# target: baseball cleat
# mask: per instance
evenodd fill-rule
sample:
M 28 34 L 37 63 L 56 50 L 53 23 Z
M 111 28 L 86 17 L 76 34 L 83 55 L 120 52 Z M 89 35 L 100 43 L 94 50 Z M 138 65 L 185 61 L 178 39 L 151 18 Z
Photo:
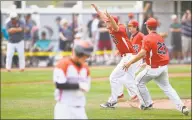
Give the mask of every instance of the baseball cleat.
M 120 94 L 122 95 L 118 96 L 118 99 L 123 98 L 124 98 L 124 94 Z
M 130 101 L 134 102 L 138 101 L 138 98 L 136 94 L 135 96 L 130 99 Z
M 182 113 L 186 116 L 188 116 L 189 112 L 188 108 L 185 106 L 183 106 L 182 109 Z
M 122 95 L 118 96 L 118 102 L 125 102 L 126 100 L 124 98 L 124 94 L 120 94 Z
M 140 109 L 143 110 L 149 110 L 153 108 L 153 104 L 151 104 L 147 107 L 146 107 L 143 105 L 140 106 Z
M 99 105 L 103 108 L 115 108 L 115 105 L 118 103 L 116 102 L 113 103 L 107 102 L 103 104 L 101 104 Z

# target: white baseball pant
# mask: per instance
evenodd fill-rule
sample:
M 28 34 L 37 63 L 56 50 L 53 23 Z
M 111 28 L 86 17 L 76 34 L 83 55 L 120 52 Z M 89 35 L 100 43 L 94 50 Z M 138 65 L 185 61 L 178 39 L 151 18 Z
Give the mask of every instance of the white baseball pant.
M 134 75 L 135 73 L 136 75 L 137 71 L 138 73 L 141 68 L 140 65 L 142 64 L 143 60 L 142 59 L 133 64 Z M 123 89 L 124 91 L 123 84 L 122 85 L 120 81 L 119 86 L 117 86 L 118 96 L 119 94 L 119 96 L 123 94 Z M 136 93 L 132 91 L 135 91 L 131 89 L 133 88 L 128 88 L 130 89 L 127 89 L 129 96 L 133 97 L 137 94 Z M 135 85 L 135 81 L 133 81 L 134 83 Z M 136 55 L 131 56 L 133 57 Z M 127 78 L 126 77 L 126 79 L 127 79 Z
M 25 67 L 25 63 L 24 48 L 24 40 L 21 41 L 17 43 L 8 43 L 7 46 L 6 62 L 6 69 L 11 69 L 12 64 L 12 60 L 15 50 L 18 52 L 19 62 L 19 67 L 20 69 L 24 69 Z
M 127 56 L 123 56 L 120 62 L 113 71 L 110 76 L 111 93 L 111 95 L 108 101 L 109 102 L 117 102 L 117 97 L 119 96 L 121 88 L 120 89 L 121 85 L 123 85 L 128 89 L 129 89 L 131 95 L 136 95 L 137 90 L 136 85 L 134 81 L 135 75 L 135 68 L 134 70 L 135 66 L 133 65 L 132 64 L 126 73 L 123 69 L 123 65 L 131 59 L 132 55 L 133 54 L 128 53 L 128 54 L 125 55 Z
M 65 104 L 58 102 L 57 102 L 55 106 L 54 113 L 54 119 L 88 119 L 85 111 L 85 107 L 82 106 L 82 107 L 69 106 Z
M 158 68 L 152 68 L 148 65 L 145 69 L 136 76 L 137 87 L 138 89 L 138 97 L 140 101 L 141 105 L 148 106 L 153 103 L 152 100 L 152 99 L 147 88 L 145 84 L 152 80 L 152 78 L 155 82 L 163 91 L 169 98 L 171 100 L 175 103 L 177 110 L 181 111 L 184 104 L 182 102 L 179 96 L 176 92 L 172 87 L 169 82 L 168 75 L 168 69 L 167 65 L 163 66 L 161 66 Z

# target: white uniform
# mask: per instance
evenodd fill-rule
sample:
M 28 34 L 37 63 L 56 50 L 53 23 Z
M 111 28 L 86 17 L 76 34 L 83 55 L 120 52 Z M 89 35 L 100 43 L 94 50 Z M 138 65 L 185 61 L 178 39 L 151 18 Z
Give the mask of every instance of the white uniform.
M 80 90 L 60 90 L 56 88 L 55 91 L 55 99 L 57 102 L 55 106 L 54 113 L 54 119 L 87 119 L 87 116 L 85 110 L 86 99 L 83 92 Z M 64 83 L 78 83 L 83 82 L 87 83 L 90 88 L 90 82 L 89 71 L 87 66 L 82 66 L 81 68 L 77 68 L 74 64 L 70 59 L 64 59 L 62 60 L 61 60 L 54 70 L 53 79 L 55 84 L 56 82 L 61 84 Z
M 133 68 L 134 76 L 138 71 L 139 73 L 140 68 L 141 69 L 140 65 L 141 65 L 143 61 L 141 60 L 139 60 L 139 61 L 133 64 Z M 119 85 L 117 87 L 118 94 L 120 97 L 123 93 L 124 87 L 123 89 L 123 84 L 119 83 Z M 136 90 L 132 90 L 135 88 L 127 88 L 128 93 L 131 98 L 135 96 L 136 94 L 134 91 Z M 133 81 L 134 85 L 135 83 L 135 81 L 134 80 L 130 80 Z M 129 78 L 125 78 L 128 80 L 129 80 Z M 122 66 L 125 64 L 121 64 Z M 134 54 L 133 56 L 135 56 Z
M 171 100 L 175 103 L 177 110 L 182 111 L 182 107 L 184 106 L 179 96 L 176 92 L 172 87 L 169 82 L 168 73 L 168 69 L 167 65 L 169 62 L 169 57 L 167 49 L 167 47 L 165 46 L 163 38 L 161 36 L 154 32 L 151 32 L 144 38 L 144 42 L 143 49 L 146 50 L 146 63 L 148 64 L 146 68 L 141 72 L 137 75 L 136 79 L 138 91 L 138 97 L 142 106 L 148 107 L 153 103 L 150 95 L 146 86 L 146 82 L 147 83 L 153 79 L 158 86 L 162 89 L 166 96 L 168 96 L 170 100 Z
M 117 101 L 117 96 L 119 96 L 122 91 L 122 85 L 126 85 L 124 86 L 129 90 L 129 94 L 132 96 L 136 95 L 137 90 L 134 79 L 135 79 L 135 74 L 137 65 L 141 62 L 140 61 L 135 64 L 131 65 L 131 66 L 126 73 L 123 69 L 123 67 L 124 63 L 128 62 L 133 56 L 131 53 L 127 53 L 126 56 L 123 56 L 120 62 L 113 71 L 110 76 L 111 92 L 111 96 L 108 101 L 109 102 L 113 102 Z
M 169 82 L 168 75 L 168 69 L 167 65 L 163 66 L 161 66 L 158 68 L 152 68 L 148 65 L 144 70 L 137 75 L 136 79 L 139 96 L 138 97 L 140 101 L 141 104 L 145 106 L 148 106 L 153 103 L 153 102 L 147 88 L 146 88 L 145 84 L 149 82 L 149 81 L 153 79 L 155 82 L 163 91 L 169 98 L 171 100 L 175 103 L 177 110 L 181 111 L 184 105 L 176 92 L 172 87 Z
M 144 36 L 141 32 L 137 32 L 134 34 L 132 34 L 130 40 L 131 38 L 132 45 L 134 49 L 136 54 L 139 52 L 142 45 L 142 41 Z M 142 59 L 133 64 L 133 70 L 134 74 L 133 72 L 134 76 L 138 71 L 139 73 L 140 67 L 141 69 L 140 65 L 141 65 L 143 61 Z M 120 82 L 120 85 L 119 85 L 117 90 L 119 91 L 119 95 L 120 97 L 123 93 L 123 84 L 122 86 Z M 127 89 L 128 92 L 131 97 L 134 98 L 136 95 L 130 87 L 129 89 Z M 132 55 L 132 57 L 136 56 L 137 55 Z M 134 80 L 133 82 L 135 82 Z M 123 67 L 123 64 L 122 65 Z
M 6 69 L 10 70 L 11 69 L 13 54 L 14 56 L 15 50 L 16 50 L 18 54 L 19 60 L 19 67 L 20 69 L 24 69 L 25 67 L 25 63 L 24 48 L 24 40 L 21 41 L 17 43 L 9 43 L 8 41 L 7 45 L 7 49 L 6 60 Z

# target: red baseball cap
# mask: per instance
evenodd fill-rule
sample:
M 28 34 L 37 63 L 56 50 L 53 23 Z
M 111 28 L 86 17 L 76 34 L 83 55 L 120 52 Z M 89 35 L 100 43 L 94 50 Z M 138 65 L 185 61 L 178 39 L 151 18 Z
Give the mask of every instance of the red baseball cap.
M 158 24 L 157 20 L 153 18 L 149 18 L 145 23 L 147 26 L 152 27 L 157 27 L 158 25 Z
M 138 27 L 139 24 L 138 23 L 136 20 L 130 20 L 128 24 L 128 27 L 134 26 L 132 27 Z
M 134 17 L 134 14 L 132 13 L 128 13 L 128 17 Z
M 116 16 L 110 16 L 116 21 L 114 22 L 118 23 L 118 17 Z M 107 19 L 104 21 L 108 22 L 111 20 Z

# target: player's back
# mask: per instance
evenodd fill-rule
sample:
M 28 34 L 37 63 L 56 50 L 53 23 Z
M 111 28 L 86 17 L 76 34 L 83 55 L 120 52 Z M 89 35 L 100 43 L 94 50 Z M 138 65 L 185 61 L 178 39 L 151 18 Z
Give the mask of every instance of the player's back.
M 150 48 L 149 49 L 148 53 L 147 54 L 149 57 L 150 55 L 150 61 L 149 65 L 150 63 L 152 67 L 154 67 L 166 65 L 169 63 L 169 57 L 168 50 L 164 42 L 164 40 L 159 34 L 152 32 L 154 33 L 151 33 L 144 37 L 144 42 L 146 43 L 146 47 Z
M 54 82 L 67 83 L 71 83 L 88 82 L 90 80 L 89 75 L 89 73 L 88 66 L 84 64 L 80 66 L 77 66 L 75 62 L 70 58 L 64 58 L 60 60 L 59 60 L 54 71 Z M 56 89 L 55 92 L 55 97 L 56 101 L 59 101 L 63 103 L 67 104 L 71 106 L 84 106 L 85 104 L 85 97 L 83 93 L 79 90 L 62 90 Z M 63 74 L 64 76 L 62 80 L 57 80 L 58 78 L 57 79 L 58 74 Z M 55 70 L 58 69 L 62 70 L 62 73 L 60 73 L 60 71 Z

